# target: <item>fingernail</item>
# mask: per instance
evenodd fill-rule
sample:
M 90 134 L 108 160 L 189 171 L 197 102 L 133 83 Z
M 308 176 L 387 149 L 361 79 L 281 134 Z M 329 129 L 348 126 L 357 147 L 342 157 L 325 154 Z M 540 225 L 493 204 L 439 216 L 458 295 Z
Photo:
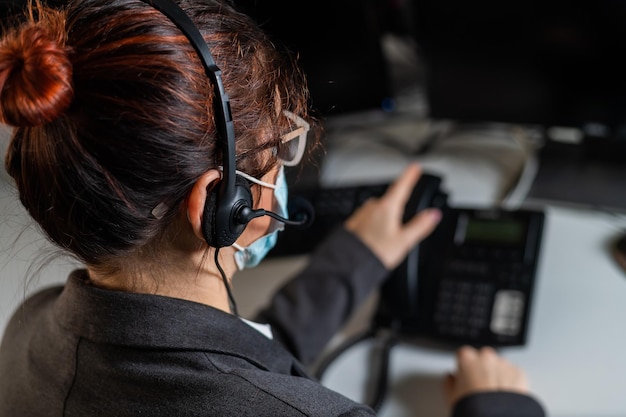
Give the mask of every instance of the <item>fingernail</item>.
M 431 218 L 433 222 L 438 222 L 440 221 L 442 217 L 442 211 L 436 208 L 431 208 L 433 209 L 429 209 L 429 215 Z

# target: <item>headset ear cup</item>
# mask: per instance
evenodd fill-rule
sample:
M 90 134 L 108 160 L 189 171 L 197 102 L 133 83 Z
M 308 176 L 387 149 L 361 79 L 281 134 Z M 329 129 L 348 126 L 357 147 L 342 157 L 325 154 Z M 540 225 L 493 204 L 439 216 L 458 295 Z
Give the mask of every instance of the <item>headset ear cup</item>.
M 253 208 L 253 199 L 249 183 L 246 179 L 239 176 L 235 176 L 235 191 L 233 196 L 220 200 L 219 195 L 219 186 L 215 187 L 208 193 L 203 214 L 202 229 L 203 236 L 209 246 L 217 248 L 231 246 L 239 237 L 243 232 L 249 220 L 242 220 L 238 215 L 243 207 Z
M 246 206 L 252 209 L 253 207 L 253 200 L 250 183 L 248 180 L 236 174 L 235 179 L 236 195 L 240 205 L 239 208 Z
M 241 210 L 245 207 L 252 209 L 253 205 L 253 199 L 249 182 L 245 178 L 235 175 L 235 192 L 233 198 L 227 203 L 222 201 L 218 205 L 218 210 L 224 210 L 223 214 L 218 212 L 216 215 L 216 224 L 219 226 L 217 232 L 221 234 L 217 237 L 218 243 L 222 243 L 223 246 L 231 246 L 239 237 L 242 234 L 250 219 L 243 219 L 240 214 Z M 220 222 L 223 222 L 223 227 L 220 229 Z
M 217 206 L 218 186 L 212 188 L 209 192 L 206 199 L 202 219 L 202 233 L 205 240 L 209 246 L 216 247 L 217 242 L 216 231 L 216 216 Z

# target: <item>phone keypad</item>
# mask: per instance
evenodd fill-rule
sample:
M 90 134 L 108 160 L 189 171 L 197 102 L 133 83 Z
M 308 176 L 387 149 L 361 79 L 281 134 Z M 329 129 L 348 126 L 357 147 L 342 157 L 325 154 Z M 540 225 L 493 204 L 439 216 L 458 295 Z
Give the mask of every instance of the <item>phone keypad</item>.
M 435 304 L 434 321 L 437 330 L 441 335 L 466 338 L 477 338 L 480 334 L 489 324 L 489 317 L 491 310 L 491 302 L 496 286 L 487 282 L 476 282 L 446 279 L 441 281 L 437 299 Z
M 530 286 L 532 277 L 523 264 L 520 251 L 480 248 L 463 248 L 464 252 L 449 260 L 445 267 L 444 277 L 439 283 L 439 288 L 434 305 L 433 318 L 435 330 L 440 336 L 470 340 L 479 340 L 487 331 L 504 338 L 515 338 L 521 334 L 526 303 L 525 295 Z

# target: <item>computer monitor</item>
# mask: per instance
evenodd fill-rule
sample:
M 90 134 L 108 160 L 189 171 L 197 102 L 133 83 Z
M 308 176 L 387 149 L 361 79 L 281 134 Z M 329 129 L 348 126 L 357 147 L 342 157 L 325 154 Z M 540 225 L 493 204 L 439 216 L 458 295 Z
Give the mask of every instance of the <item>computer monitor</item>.
M 300 0 L 295 2 L 286 0 L 235 0 L 235 5 L 252 17 L 278 44 L 286 46 L 290 51 L 298 55 L 300 64 L 307 77 L 311 98 L 311 106 L 323 116 L 335 115 L 375 109 L 390 109 L 393 105 L 390 100 L 393 95 L 387 64 L 381 43 L 382 28 L 379 10 L 379 0 Z
M 492 0 L 413 0 L 415 38 L 426 69 L 426 90 L 430 117 L 437 119 L 451 119 L 459 121 L 489 121 L 579 128 L 585 134 L 626 138 L 626 2 L 613 0 L 598 0 L 590 2 L 574 2 L 566 0 L 528 0 L 511 2 Z
M 626 29 L 626 2 L 617 0 L 598 0 L 587 2 L 555 0 L 498 1 L 494 0 L 411 0 L 414 19 L 413 32 L 424 67 L 428 115 L 435 120 L 444 119 L 459 122 L 499 122 L 533 127 L 535 132 L 544 132 L 544 145 L 539 152 L 539 168 L 527 197 L 603 207 L 626 209 L 626 195 L 622 191 L 626 178 Z

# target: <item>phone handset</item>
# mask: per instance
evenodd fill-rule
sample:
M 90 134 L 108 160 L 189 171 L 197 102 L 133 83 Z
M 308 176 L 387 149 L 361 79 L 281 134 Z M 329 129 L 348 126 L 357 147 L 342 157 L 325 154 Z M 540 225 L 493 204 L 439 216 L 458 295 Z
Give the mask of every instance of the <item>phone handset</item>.
M 410 327 L 421 331 L 421 326 L 417 321 L 422 305 L 418 295 L 422 286 L 419 281 L 420 277 L 425 273 L 424 268 L 428 268 L 427 264 L 422 265 L 422 259 L 429 249 L 438 238 L 438 230 L 441 226 L 441 221 L 433 233 L 412 249 L 403 261 L 391 274 L 381 289 L 381 295 L 379 303 L 379 310 L 375 319 L 381 321 L 382 327 L 399 327 L 393 322 L 400 321 L 404 327 L 408 321 Z M 441 177 L 431 174 L 423 173 L 407 202 L 404 214 L 403 221 L 407 222 L 417 213 L 427 208 L 436 207 L 444 212 L 442 223 L 445 219 L 445 211 L 447 204 L 447 195 L 440 190 L 442 181 Z M 401 294 L 405 296 L 397 296 Z

